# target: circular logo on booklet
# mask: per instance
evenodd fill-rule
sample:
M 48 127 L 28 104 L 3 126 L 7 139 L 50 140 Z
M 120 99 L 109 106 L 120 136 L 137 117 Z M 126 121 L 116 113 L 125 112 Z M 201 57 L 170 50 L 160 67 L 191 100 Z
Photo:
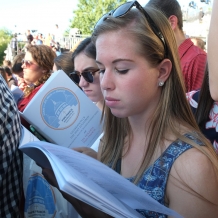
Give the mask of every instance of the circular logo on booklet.
M 37 174 L 33 174 L 29 179 L 28 184 L 26 191 L 25 207 L 24 211 L 25 215 L 25 217 L 33 217 L 48 218 L 52 218 L 55 216 L 56 212 L 56 205 L 54 193 L 51 186 L 49 184 L 44 178 L 41 174 L 35 173 Z
M 45 96 L 42 101 L 41 106 L 41 114 L 42 118 L 46 125 L 47 125 L 51 128 L 56 129 L 58 130 L 67 128 L 73 124 L 77 119 L 80 111 L 80 105 L 79 101 L 77 97 L 71 90 L 64 88 L 58 88 L 52 90 L 48 93 Z

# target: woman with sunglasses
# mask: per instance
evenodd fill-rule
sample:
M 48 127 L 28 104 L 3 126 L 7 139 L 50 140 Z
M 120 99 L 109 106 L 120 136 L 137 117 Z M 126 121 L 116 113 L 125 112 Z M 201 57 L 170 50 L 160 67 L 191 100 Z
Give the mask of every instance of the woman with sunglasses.
M 100 72 L 100 82 L 105 101 L 104 118 L 104 134 L 98 152 L 98 159 L 132 182 L 160 203 L 176 211 L 185 217 L 218 217 L 218 158 L 211 145 L 200 131 L 186 99 L 184 82 L 182 76 L 175 38 L 169 23 L 163 14 L 151 8 L 142 8 L 136 0 L 126 3 L 104 16 L 99 20 L 94 29 L 93 38 L 97 52 L 96 59 Z M 109 217 L 109 216 L 71 197 L 65 193 L 61 193 L 74 205 L 82 217 Z M 135 208 L 139 213 L 146 217 L 167 217 L 166 215 Z M 43 173 L 51 183 L 55 184 L 55 180 L 50 170 L 43 168 Z
M 71 79 L 77 84 L 81 87 L 84 92 L 90 99 L 91 100 L 96 103 L 96 107 L 97 105 L 102 111 L 103 105 L 103 97 L 102 92 L 100 87 L 99 74 L 99 69 L 97 65 L 95 60 L 96 58 L 96 50 L 95 45 L 91 42 L 91 38 L 89 37 L 82 41 L 74 51 L 72 55 L 72 57 L 74 64 L 74 70 L 70 75 Z
M 47 80 L 50 76 L 52 72 L 54 61 L 54 57 L 55 59 L 56 55 L 53 50 L 49 47 L 45 45 L 30 45 L 27 49 L 27 51 L 23 60 L 22 61 L 23 74 L 23 78 L 26 84 L 27 84 L 25 88 L 24 89 L 24 96 L 18 103 L 18 107 L 19 111 L 23 111 L 34 96 L 39 90 Z M 23 124 L 26 126 L 24 123 Z M 28 125 L 27 128 L 29 127 Z

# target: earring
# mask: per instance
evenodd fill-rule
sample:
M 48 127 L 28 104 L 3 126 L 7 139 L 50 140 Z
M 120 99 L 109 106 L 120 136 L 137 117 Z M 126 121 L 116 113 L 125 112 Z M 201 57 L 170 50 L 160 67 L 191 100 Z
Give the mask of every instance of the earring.
M 158 85 L 161 86 L 165 85 L 164 84 L 163 80 L 162 82 L 161 80 Z

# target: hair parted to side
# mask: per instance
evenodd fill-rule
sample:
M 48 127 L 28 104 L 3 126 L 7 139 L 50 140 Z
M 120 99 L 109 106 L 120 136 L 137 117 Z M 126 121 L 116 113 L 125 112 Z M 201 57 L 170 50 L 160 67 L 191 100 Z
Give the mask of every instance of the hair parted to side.
M 72 58 L 74 62 L 74 58 L 81 53 L 84 52 L 86 56 L 95 60 L 96 58 L 96 50 L 95 46 L 92 41 L 91 38 L 92 37 L 88 37 L 86 38 L 80 42 L 76 49 L 73 51 Z
M 62 70 L 61 69 L 69 76 L 70 73 L 74 71 L 74 64 L 72 60 L 72 52 L 65 52 L 58 56 L 54 59 L 54 62 L 58 70 Z
M 25 53 L 21 53 L 19 54 L 18 54 L 14 57 L 12 65 L 12 72 L 15 74 L 19 73 L 23 71 L 23 68 L 21 67 L 22 65 L 22 60 L 24 59 L 25 55 Z
M 147 7 L 145 9 L 155 23 L 159 28 L 163 35 L 168 49 L 167 58 L 171 60 L 172 64 L 172 69 L 170 75 L 162 89 L 160 100 L 156 109 L 153 113 L 152 119 L 149 129 L 151 133 L 148 144 L 148 149 L 134 183 L 137 183 L 140 179 L 143 173 L 148 166 L 151 160 L 156 148 L 160 145 L 162 140 L 167 139 L 167 130 L 171 131 L 176 137 L 190 144 L 207 155 L 217 164 L 217 157 L 212 147 L 204 136 L 200 132 L 185 95 L 185 87 L 180 65 L 176 41 L 171 27 L 166 17 L 159 11 L 148 7 Z M 141 55 L 153 66 L 157 66 L 164 58 L 165 53 L 163 44 L 159 38 L 154 34 L 145 17 L 139 10 L 132 9 L 128 13 L 120 18 L 115 18 L 110 16 L 101 24 L 96 26 L 92 36 L 93 42 L 96 43 L 96 41 L 101 34 L 106 34 L 119 31 L 125 32 L 126 37 L 132 37 L 132 38 L 136 44 L 137 52 Z M 127 118 L 118 118 L 113 115 L 108 107 L 104 105 L 104 135 L 101 141 L 102 149 L 101 161 L 106 164 L 111 164 L 114 169 L 118 159 L 122 158 L 122 152 L 126 136 L 131 137 L 131 129 Z M 185 126 L 194 131 L 192 134 L 197 131 L 197 137 L 207 146 L 210 151 L 206 150 L 185 137 L 180 130 L 180 124 Z
M 183 17 L 181 7 L 178 1 L 176 0 L 149 0 L 149 2 L 145 5 L 148 7 L 150 7 L 155 8 L 159 10 L 164 14 L 165 14 L 167 18 L 168 18 L 173 15 L 175 15 L 177 17 L 178 21 L 178 26 L 180 30 L 183 30 Z
M 54 59 L 56 56 L 55 52 L 48 46 L 44 45 L 29 45 L 27 48 L 27 52 L 30 52 L 32 56 L 32 57 L 40 67 L 41 67 L 46 71 L 42 74 L 44 75 L 38 80 L 34 86 L 26 86 L 24 90 L 24 95 L 25 97 L 29 95 L 34 89 L 36 87 L 46 82 L 47 80 L 50 76 L 51 75 L 54 63 Z

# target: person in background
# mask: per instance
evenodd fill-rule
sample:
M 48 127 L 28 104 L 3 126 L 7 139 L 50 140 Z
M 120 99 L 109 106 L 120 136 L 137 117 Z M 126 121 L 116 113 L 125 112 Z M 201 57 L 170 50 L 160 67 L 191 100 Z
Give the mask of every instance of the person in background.
M 191 107 L 194 114 L 199 127 L 204 135 L 209 139 L 215 150 L 218 155 L 218 118 L 217 120 L 218 112 L 218 102 L 214 101 L 211 96 L 209 88 L 210 86 L 209 79 L 208 64 L 206 67 L 205 74 L 201 89 L 200 90 L 192 91 L 186 94 Z
M 12 64 L 10 60 L 4 60 L 3 62 L 3 66 L 6 66 L 10 68 L 11 70 Z
M 202 39 L 198 37 L 191 37 L 191 41 L 193 42 L 195 46 L 197 46 L 203 50 L 205 51 L 205 48 L 206 42 Z
M 177 0 L 150 0 L 147 4 L 147 6 L 156 8 L 164 13 L 168 19 L 174 32 L 178 48 L 181 65 L 182 71 L 184 77 L 186 88 L 186 92 L 190 92 L 190 91 L 199 89 L 201 86 L 203 80 L 204 74 L 207 58 L 206 52 L 194 45 L 190 38 L 186 38 L 183 31 L 183 24 L 182 11 L 180 6 Z
M 22 92 L 25 88 L 26 86 L 26 84 L 24 80 L 23 75 L 22 60 L 24 59 L 25 55 L 25 53 L 21 53 L 17 55 L 16 55 L 13 61 L 11 71 L 12 69 L 12 72 L 15 76 L 17 80 L 17 84 L 20 90 L 21 88 Z
M 44 43 L 44 44 L 48 46 L 51 46 L 52 44 L 52 37 L 50 33 L 49 32 L 45 38 Z
M 96 46 L 96 62 L 100 72 L 100 84 L 105 100 L 104 117 L 104 134 L 98 150 L 98 159 L 147 193 L 158 202 L 176 211 L 184 217 L 197 218 L 218 217 L 218 158 L 214 150 L 209 142 L 200 131 L 186 99 L 185 90 L 180 64 L 175 37 L 169 22 L 163 14 L 153 8 L 143 7 L 136 1 L 130 1 L 118 7 L 102 17 L 96 24 L 92 37 L 93 41 Z M 82 217 L 110 217 L 110 216 L 62 192 L 63 196 L 72 204 Z M 143 217 L 167 217 L 166 215 L 137 208 L 136 209 Z M 44 168 L 43 173 L 50 183 L 58 187 L 51 170 Z
M 19 111 L 23 111 L 34 96 L 39 90 L 51 75 L 54 63 L 54 59 L 56 55 L 51 48 L 45 45 L 31 45 L 27 47 L 27 51 L 23 60 L 22 59 L 23 77 L 26 84 L 27 84 L 23 91 L 24 91 L 24 96 L 18 103 L 18 107 Z M 22 124 L 27 128 L 29 128 L 29 124 L 22 120 Z
M 72 59 L 74 63 L 74 70 L 70 75 L 73 80 L 79 85 L 87 96 L 94 102 L 95 102 L 97 107 L 102 110 L 104 101 L 102 92 L 100 87 L 99 74 L 99 69 L 95 61 L 96 57 L 96 50 L 95 45 L 91 42 L 91 38 L 89 37 L 81 41 L 81 42 L 74 51 L 72 55 Z
M 6 73 L 4 66 L 0 66 L 0 73 L 2 77 L 8 86 Z
M 36 43 L 38 45 L 43 44 L 44 39 L 43 38 L 43 34 L 39 33 L 38 35 L 38 39 Z
M 2 77 L 0 75 L 0 103 L 1 107 L 0 112 L 0 128 L 1 132 L 0 137 L 0 194 L 1 198 L 0 203 L 0 217 L 21 217 L 19 210 L 20 203 L 22 194 L 22 186 L 23 164 L 23 157 L 22 153 L 18 148 L 20 142 L 21 136 L 21 128 L 19 116 L 16 104 L 12 95 Z
M 204 16 L 203 8 L 201 7 L 200 6 L 199 15 L 199 23 L 202 23 L 202 20 Z
M 13 36 L 13 37 L 10 42 L 10 45 L 12 53 L 12 58 L 13 58 L 17 55 L 18 43 L 17 39 L 17 35 L 16 32 Z
M 61 39 L 62 35 L 60 30 L 58 24 L 55 24 L 55 27 L 54 32 L 52 36 L 53 36 L 53 40 L 52 38 L 54 44 L 60 43 L 59 44 L 61 43 Z
M 54 61 L 53 70 L 54 72 L 59 70 L 63 70 L 70 78 L 70 72 L 71 74 L 74 70 L 74 64 L 72 60 L 72 52 L 65 52 L 60 55 L 56 57 L 55 57 Z
M 13 76 L 10 68 L 8 67 L 4 67 L 6 74 L 7 82 L 10 89 L 11 89 L 11 87 L 12 85 L 17 86 L 17 81 Z
M 61 49 L 59 43 L 57 43 L 51 46 L 53 51 L 55 52 L 58 57 L 61 53 Z
M 218 42 L 217 38 L 218 32 L 218 25 L 217 27 L 218 20 L 218 16 L 217 12 L 218 8 L 218 0 L 214 0 L 213 3 L 211 18 L 210 26 L 209 30 L 208 39 L 208 55 L 209 73 L 210 93 L 213 100 L 218 102 L 218 63 L 217 58 L 218 52 L 217 54 L 218 48 Z
M 22 50 L 22 51 L 26 52 L 29 45 L 30 46 L 32 44 L 34 43 L 32 43 L 34 38 L 33 38 L 32 34 L 28 34 L 30 35 L 27 35 L 27 41 L 25 45 Z

